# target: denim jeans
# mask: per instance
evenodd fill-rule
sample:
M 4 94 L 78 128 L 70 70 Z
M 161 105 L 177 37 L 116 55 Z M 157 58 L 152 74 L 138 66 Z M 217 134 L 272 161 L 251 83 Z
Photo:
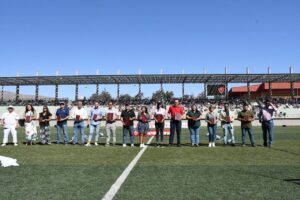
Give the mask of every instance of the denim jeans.
M 245 145 L 246 143 L 246 133 L 247 131 L 250 139 L 251 144 L 253 145 L 255 144 L 254 139 L 253 132 L 252 128 L 243 128 L 241 129 L 242 133 L 242 144 Z
M 58 123 L 57 126 L 57 144 L 60 144 L 60 139 L 61 131 L 63 131 L 64 139 L 64 143 L 67 144 L 68 142 L 68 129 L 66 121 L 65 123 Z
M 262 122 L 263 138 L 264 142 L 264 146 L 267 146 L 267 138 L 269 132 L 269 144 L 272 145 L 273 139 L 273 130 L 274 124 L 273 120 L 268 121 Z
M 73 139 L 73 144 L 77 144 L 77 133 L 78 129 L 80 131 L 81 141 L 81 145 L 84 145 L 85 143 L 85 138 L 84 127 L 85 129 L 84 125 L 84 121 L 80 122 L 75 122 L 74 124 Z
M 174 141 L 175 129 L 177 133 L 177 144 L 180 145 L 181 143 L 181 131 L 182 123 L 181 121 L 171 120 L 170 125 L 170 131 L 169 144 L 173 144 Z
M 229 132 L 231 140 L 231 144 L 235 144 L 234 130 L 231 124 L 224 124 L 223 127 L 223 136 L 224 144 L 227 144 L 227 138 L 228 132 Z
M 200 135 L 199 137 L 200 131 L 200 127 L 189 127 L 190 135 L 191 144 L 194 145 L 194 144 L 199 145 L 200 141 Z
M 209 142 L 215 142 L 216 138 L 217 126 L 217 124 L 213 125 L 208 125 L 209 140 Z
M 94 125 L 90 124 L 90 129 L 88 142 L 91 142 L 92 140 L 93 135 L 95 130 L 96 130 L 95 143 L 98 143 L 99 138 L 100 124 Z
M 134 131 L 134 127 L 132 126 L 126 127 L 128 126 L 123 126 L 123 144 L 126 144 L 127 140 L 127 132 L 129 132 L 130 138 L 130 143 L 133 144 L 134 144 L 134 134 L 133 136 Z

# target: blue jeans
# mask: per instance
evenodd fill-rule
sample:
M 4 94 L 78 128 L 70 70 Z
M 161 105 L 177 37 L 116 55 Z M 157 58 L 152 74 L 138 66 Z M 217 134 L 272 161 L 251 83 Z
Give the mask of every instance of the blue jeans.
M 227 138 L 228 132 L 229 132 L 231 139 L 231 144 L 235 144 L 234 130 L 231 124 L 224 124 L 223 127 L 223 136 L 224 144 L 227 144 Z
M 84 125 L 84 121 L 80 122 L 75 122 L 74 124 L 73 139 L 73 144 L 77 144 L 77 130 L 81 131 L 80 132 L 81 140 L 81 145 L 84 145 L 85 143 L 85 138 L 84 127 L 85 129 Z
M 94 125 L 90 124 L 90 130 L 88 142 L 91 142 L 92 140 L 93 135 L 95 130 L 96 130 L 95 143 L 97 143 L 99 139 L 99 136 L 100 124 Z
M 60 144 L 60 140 L 61 130 L 63 131 L 64 139 L 64 143 L 67 144 L 68 142 L 68 132 L 67 123 L 62 123 L 60 124 L 61 123 L 57 124 L 57 144 Z
M 170 131 L 169 144 L 173 144 L 174 141 L 175 129 L 177 133 L 177 144 L 180 145 L 181 143 L 181 131 L 182 123 L 181 121 L 171 120 L 170 125 Z
M 269 144 L 272 145 L 273 139 L 273 130 L 274 124 L 273 120 L 269 120 L 271 121 L 266 121 L 262 122 L 263 138 L 264 142 L 264 146 L 267 146 L 267 138 L 269 132 Z
M 208 125 L 209 140 L 209 142 L 215 142 L 216 138 L 217 126 L 217 124 L 213 125 Z
M 127 140 L 127 132 L 129 132 L 130 138 L 130 143 L 133 144 L 134 144 L 134 137 L 133 135 L 134 131 L 134 127 L 132 126 L 126 127 L 128 126 L 123 126 L 123 144 L 126 144 Z
M 196 128 L 192 127 L 189 127 L 190 135 L 191 144 L 194 145 L 194 144 L 199 145 L 200 141 L 200 135 L 199 137 L 200 131 L 200 127 L 194 127 Z
M 255 144 L 254 139 L 253 132 L 252 128 L 243 128 L 241 129 L 242 133 L 242 144 L 245 145 L 246 143 L 246 133 L 247 131 L 250 139 L 251 144 L 253 145 Z

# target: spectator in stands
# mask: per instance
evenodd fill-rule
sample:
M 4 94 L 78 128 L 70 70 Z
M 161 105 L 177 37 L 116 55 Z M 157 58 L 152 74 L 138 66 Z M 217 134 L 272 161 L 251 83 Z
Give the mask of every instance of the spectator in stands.
M 111 139 L 112 137 L 112 145 L 115 146 L 116 142 L 116 121 L 118 117 L 118 112 L 113 106 L 113 102 L 109 102 L 108 105 L 108 109 L 106 111 L 105 117 L 106 123 L 105 127 L 106 131 L 106 145 L 104 146 L 110 146 Z
M 51 144 L 50 135 L 50 127 L 49 122 L 51 121 L 52 115 L 49 111 L 48 107 L 47 106 L 43 106 L 43 110 L 40 114 L 39 112 L 39 122 L 40 128 L 41 142 L 42 144 L 46 144 L 50 145 Z
M 265 103 L 265 107 L 261 108 L 259 114 L 258 113 L 259 120 L 262 124 L 263 138 L 264 142 L 263 144 L 265 147 L 270 146 L 268 147 L 272 147 L 273 137 L 273 129 L 274 125 L 273 118 L 275 112 L 277 112 L 277 110 L 273 103 L 269 100 L 268 99 Z M 269 144 L 267 139 L 267 137 L 269 133 Z
M 173 105 L 169 107 L 169 111 L 167 112 L 171 115 L 170 130 L 169 146 L 173 146 L 175 131 L 177 132 L 177 146 L 180 147 L 181 145 L 181 137 L 182 119 L 184 114 L 184 110 L 182 106 L 180 104 L 178 99 L 176 99 Z
M 83 107 L 83 105 L 82 101 L 78 101 L 77 104 L 77 106 L 73 109 L 72 116 L 73 120 L 74 118 L 73 136 L 73 144 L 76 145 L 77 143 L 77 131 L 81 132 L 80 133 L 81 141 L 81 145 L 84 145 L 85 143 L 85 127 L 84 120 L 87 119 L 88 116 L 86 111 Z
M 10 132 L 12 134 L 14 146 L 17 146 L 17 133 L 16 129 L 19 125 L 18 122 L 19 118 L 18 114 L 14 112 L 14 108 L 11 104 L 9 107 L 8 105 L 8 112 L 4 113 L 3 114 L 1 118 L 1 124 L 3 127 L 4 134 L 3 138 L 3 142 L 2 147 L 6 146 L 8 142 L 8 137 Z
M 31 146 L 37 139 L 37 130 L 36 125 L 34 121 L 36 118 L 36 113 L 34 107 L 30 104 L 28 104 L 27 106 L 26 104 L 24 116 L 25 124 L 26 143 L 26 145 L 30 144 Z
M 159 147 L 163 144 L 164 136 L 165 119 L 167 114 L 165 109 L 163 107 L 161 102 L 158 102 L 157 104 L 157 108 L 155 110 L 153 114 L 155 120 L 156 138 L 156 146 Z
M 122 111 L 121 116 L 121 120 L 123 124 L 123 147 L 126 147 L 127 133 L 128 132 L 129 132 L 130 138 L 131 147 L 134 147 L 134 125 L 133 121 L 136 117 L 135 113 L 129 105 L 130 104 L 126 104 L 125 106 L 125 110 Z
M 149 123 L 151 119 L 146 106 L 142 106 L 140 112 L 139 110 L 138 119 L 138 124 L 137 128 L 139 135 L 139 137 L 140 147 L 143 148 L 145 147 L 145 138 L 149 130 Z
M 63 131 L 64 139 L 64 144 L 67 145 L 68 143 L 68 132 L 67 121 L 69 118 L 69 108 L 65 106 L 65 104 L 64 102 L 60 102 L 60 108 L 56 111 L 57 129 L 57 139 L 56 143 L 59 144 L 60 144 L 60 140 L 61 130 Z
M 225 104 L 224 109 L 220 114 L 221 125 L 223 129 L 223 138 L 224 146 L 227 145 L 227 136 L 229 131 L 230 137 L 230 141 L 232 146 L 235 146 L 235 142 L 234 131 L 233 124 L 235 117 L 233 113 L 229 110 L 229 104 Z
M 218 114 L 219 113 L 215 112 L 215 107 L 214 105 L 210 105 L 209 107 L 209 111 L 206 115 L 206 119 L 208 131 L 209 137 L 209 143 L 208 147 L 215 147 L 216 135 L 217 129 L 217 125 L 219 118 Z
M 190 133 L 191 146 L 194 147 L 192 146 L 198 147 L 200 143 L 200 135 L 201 117 L 202 113 L 198 110 L 196 104 L 193 104 L 190 111 L 188 111 L 186 117 L 188 120 L 188 126 Z
M 101 120 L 104 118 L 105 114 L 100 109 L 99 104 L 100 103 L 96 102 L 94 103 L 94 107 L 90 110 L 88 123 L 89 125 L 90 132 L 89 133 L 88 144 L 87 142 L 86 146 L 91 146 L 90 142 L 91 143 L 94 132 L 96 132 L 95 141 L 95 146 L 98 146 L 99 135 Z
M 249 108 L 249 106 L 246 102 L 243 106 L 243 110 L 238 114 L 238 120 L 241 121 L 242 140 L 242 146 L 245 147 L 246 145 L 246 132 L 248 132 L 250 140 L 252 147 L 255 147 L 255 143 L 253 134 L 252 125 L 252 121 L 254 121 L 254 114 Z

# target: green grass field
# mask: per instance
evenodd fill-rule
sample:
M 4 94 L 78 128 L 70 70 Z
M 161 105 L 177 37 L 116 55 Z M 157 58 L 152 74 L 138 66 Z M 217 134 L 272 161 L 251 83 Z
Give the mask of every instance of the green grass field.
M 188 130 L 183 130 L 182 139 L 185 144 L 181 147 L 161 148 L 149 147 L 145 152 L 116 195 L 114 199 L 251 199 L 299 199 L 300 195 L 300 127 L 275 127 L 275 140 L 273 148 L 265 148 L 260 146 L 262 142 L 261 130 L 258 126 L 254 130 L 257 147 L 223 147 L 219 141 L 216 149 L 207 148 L 206 128 L 202 127 L 201 132 L 201 148 L 189 147 L 189 135 Z M 101 199 L 115 181 L 140 150 L 138 147 L 132 148 L 95 146 L 87 147 L 68 145 L 40 145 L 26 146 L 20 142 L 25 140 L 23 129 L 18 129 L 19 147 L 10 145 L 0 148 L 0 155 L 18 159 L 20 167 L 0 168 L 0 200 L 13 199 L 31 200 L 36 199 Z M 236 138 L 239 144 L 241 140 L 240 128 L 236 128 Z M 51 134 L 52 141 L 56 138 L 55 129 L 52 129 Z M 122 139 L 121 130 L 118 130 L 118 143 Z M 0 128 L 0 137 L 2 141 L 3 132 Z M 104 144 L 104 138 L 101 138 L 101 143 Z M 218 132 L 221 136 L 221 127 Z

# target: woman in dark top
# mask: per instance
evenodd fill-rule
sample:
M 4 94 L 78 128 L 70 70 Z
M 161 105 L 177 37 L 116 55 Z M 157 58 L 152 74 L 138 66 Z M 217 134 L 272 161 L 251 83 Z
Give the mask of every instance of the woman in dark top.
M 191 109 L 192 110 L 188 111 L 186 118 L 188 119 L 188 126 L 190 133 L 191 146 L 193 146 L 198 147 L 200 142 L 200 138 L 199 133 L 200 135 L 200 131 L 201 121 L 200 123 L 201 117 L 201 112 L 198 110 L 196 105 L 194 104 Z
M 42 144 L 46 144 L 50 145 L 51 144 L 50 135 L 50 128 L 49 123 L 51 120 L 52 115 L 49 111 L 48 107 L 46 106 L 43 107 L 43 112 L 39 113 L 39 120 L 40 130 L 41 142 Z

